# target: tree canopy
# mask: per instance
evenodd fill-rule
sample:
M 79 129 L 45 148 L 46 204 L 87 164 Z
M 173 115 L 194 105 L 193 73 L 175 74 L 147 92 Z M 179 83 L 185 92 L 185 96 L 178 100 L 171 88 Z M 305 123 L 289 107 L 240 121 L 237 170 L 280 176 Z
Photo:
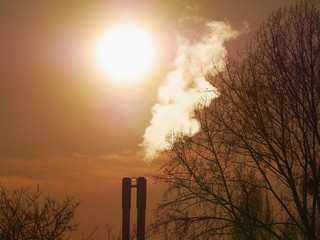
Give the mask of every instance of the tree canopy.
M 71 198 L 66 197 L 63 201 L 59 201 L 49 196 L 44 196 L 38 187 L 34 192 L 29 188 L 22 187 L 14 191 L 8 191 L 4 186 L 0 185 L 0 239 L 7 240 L 65 240 L 70 238 L 70 233 L 76 230 L 78 225 L 73 222 L 74 214 L 75 210 L 79 204 L 78 202 Z
M 193 137 L 177 136 L 169 153 L 170 160 L 161 166 L 162 173 L 155 176 L 155 180 L 167 184 L 164 198 L 157 211 L 157 220 L 153 225 L 153 229 L 172 239 L 229 239 L 320 239 L 320 19 L 319 0 L 301 0 L 296 3 L 272 13 L 257 31 L 239 60 L 231 59 L 226 60 L 226 70 L 208 77 L 209 81 L 218 89 L 219 97 L 213 100 L 209 107 L 195 111 L 195 116 L 200 123 L 201 131 Z

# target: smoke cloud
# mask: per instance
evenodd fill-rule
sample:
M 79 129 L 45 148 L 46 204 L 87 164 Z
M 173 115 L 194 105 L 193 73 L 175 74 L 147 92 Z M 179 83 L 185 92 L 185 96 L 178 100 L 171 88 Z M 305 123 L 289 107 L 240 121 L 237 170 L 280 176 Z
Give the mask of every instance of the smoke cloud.
M 199 101 L 204 98 L 206 99 L 204 106 L 210 104 L 212 99 L 218 96 L 216 89 L 205 79 L 207 73 L 214 74 L 212 70 L 214 65 L 222 70 L 224 63 L 224 59 L 227 53 L 225 46 L 225 42 L 230 39 L 236 37 L 236 32 L 232 30 L 229 24 L 225 22 L 211 21 L 206 21 L 203 19 L 189 17 L 185 17 L 180 20 L 180 30 L 176 32 L 177 53 L 173 65 L 173 70 L 169 72 L 158 90 L 157 97 L 157 102 L 152 108 L 152 118 L 149 125 L 145 130 L 143 141 L 140 145 L 145 150 L 145 161 L 151 161 L 155 158 L 162 152 L 170 148 L 167 138 L 177 133 L 191 136 L 195 134 L 199 131 L 199 122 L 193 117 L 194 107 L 199 105 Z

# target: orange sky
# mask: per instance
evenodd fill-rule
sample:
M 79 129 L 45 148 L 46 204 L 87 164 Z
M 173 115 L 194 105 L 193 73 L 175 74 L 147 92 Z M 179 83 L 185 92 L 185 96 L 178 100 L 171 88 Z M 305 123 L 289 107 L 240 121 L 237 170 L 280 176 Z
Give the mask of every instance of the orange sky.
M 141 150 L 138 146 L 151 117 L 151 107 L 155 104 L 157 89 L 168 71 L 175 56 L 174 32 L 179 28 L 177 22 L 186 12 L 187 2 L 192 6 L 197 3 L 195 14 L 209 20 L 228 21 L 235 30 L 243 31 L 245 24 L 249 26 L 246 32 L 228 44 L 233 55 L 245 42 L 270 11 L 294 0 L 257 1 L 253 0 L 229 0 L 223 1 L 215 0 L 186 1 L 182 0 L 113 0 L 71 1 L 59 0 L 55 1 L 31 0 L 27 1 L 5 0 L 0 2 L 0 155 L 0 182 L 9 188 L 39 183 L 44 190 L 59 198 L 67 194 L 74 196 L 82 201 L 78 211 L 78 218 L 86 231 L 96 225 L 103 226 L 108 223 L 119 228 L 121 216 L 120 202 L 121 178 L 128 176 L 143 176 L 154 173 L 156 168 L 155 164 L 148 165 L 142 161 L 143 156 Z M 98 68 L 93 56 L 93 47 L 98 37 L 111 25 L 123 20 L 139 22 L 151 29 L 159 44 L 159 52 L 156 67 L 149 75 L 134 85 L 120 87 L 110 83 Z M 161 197 L 161 187 L 148 182 L 148 219 L 152 214 L 152 210 Z

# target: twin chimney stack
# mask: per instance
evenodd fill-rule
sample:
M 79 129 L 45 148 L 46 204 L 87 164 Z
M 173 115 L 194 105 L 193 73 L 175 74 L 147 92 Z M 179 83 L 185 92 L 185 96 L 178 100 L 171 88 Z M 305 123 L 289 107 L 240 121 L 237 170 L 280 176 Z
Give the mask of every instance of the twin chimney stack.
M 131 198 L 131 188 L 137 188 L 137 206 L 136 204 L 137 212 L 137 240 L 145 240 L 145 221 L 146 199 L 146 185 L 147 181 L 144 177 L 132 178 L 127 177 L 122 179 L 122 240 L 130 240 L 130 220 Z

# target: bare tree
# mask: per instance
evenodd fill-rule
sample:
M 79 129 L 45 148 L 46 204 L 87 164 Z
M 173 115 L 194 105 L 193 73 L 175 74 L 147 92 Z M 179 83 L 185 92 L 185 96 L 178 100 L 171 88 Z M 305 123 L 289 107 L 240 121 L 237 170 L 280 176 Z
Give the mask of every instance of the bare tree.
M 164 230 L 165 237 L 171 239 L 224 239 L 228 238 L 241 239 L 265 239 L 272 234 L 278 237 L 277 233 L 272 228 L 272 216 L 270 203 L 265 194 L 263 183 L 254 168 L 249 167 L 245 157 L 238 153 L 233 139 L 227 139 L 218 121 L 217 100 L 210 109 L 196 113 L 197 117 L 201 124 L 201 132 L 193 137 L 177 137 L 170 153 L 170 161 L 162 165 L 161 169 L 164 174 L 158 174 L 155 179 L 168 185 L 164 195 L 164 200 L 157 210 L 157 221 L 151 228 L 157 232 Z
M 38 187 L 34 192 L 29 188 L 21 188 L 12 192 L 7 191 L 3 186 L 0 186 L 0 239 L 7 240 L 56 240 L 69 239 L 71 232 L 77 229 L 77 224 L 73 222 L 74 212 L 79 203 L 71 198 L 67 198 L 60 202 L 49 196 L 43 196 Z
M 162 229 L 169 239 L 316 239 L 320 239 L 320 94 L 320 0 L 300 0 L 295 4 L 272 13 L 258 31 L 248 46 L 241 60 L 227 60 L 226 70 L 209 79 L 220 93 L 219 98 L 215 99 L 210 106 L 202 111 L 195 111 L 195 117 L 199 120 L 201 127 L 200 133 L 192 137 L 177 136 L 169 152 L 170 160 L 161 167 L 162 173 L 154 177 L 158 180 L 167 184 L 164 199 L 158 209 L 158 220 L 152 227 L 159 233 Z

